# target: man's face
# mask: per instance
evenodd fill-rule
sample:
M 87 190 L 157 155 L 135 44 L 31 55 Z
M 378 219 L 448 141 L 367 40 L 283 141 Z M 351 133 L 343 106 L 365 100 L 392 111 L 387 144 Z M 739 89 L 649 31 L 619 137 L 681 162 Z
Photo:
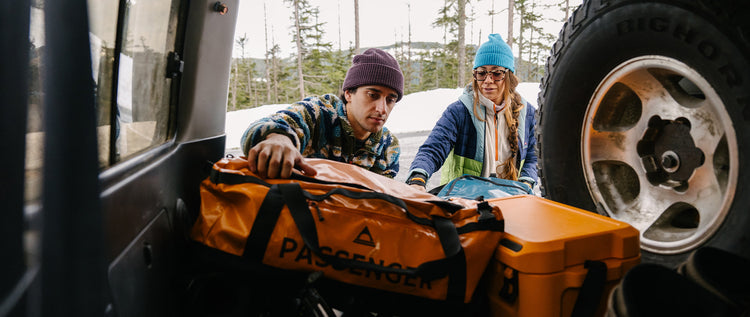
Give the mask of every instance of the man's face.
M 398 98 L 397 92 L 390 88 L 378 85 L 359 86 L 353 94 L 347 91 L 344 94 L 347 101 L 347 116 L 353 129 L 355 137 L 360 140 L 366 139 L 371 133 L 376 132 L 382 129 Z

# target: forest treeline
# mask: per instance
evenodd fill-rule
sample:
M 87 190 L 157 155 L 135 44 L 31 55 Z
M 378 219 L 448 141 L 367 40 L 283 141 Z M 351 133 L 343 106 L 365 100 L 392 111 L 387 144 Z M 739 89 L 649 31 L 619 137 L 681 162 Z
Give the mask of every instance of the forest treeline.
M 323 22 L 318 22 L 319 9 L 311 4 L 313 0 L 283 0 L 293 14 L 290 20 L 295 50 L 290 56 L 282 57 L 279 45 L 265 39 L 265 58 L 246 58 L 244 51 L 250 40 L 245 34 L 237 38 L 236 43 L 241 53 L 240 57 L 233 58 L 229 91 L 228 112 L 268 104 L 290 103 L 300 100 L 305 96 L 333 93 L 339 94 L 341 86 L 353 56 L 361 50 L 357 35 L 355 42 L 347 48 L 334 48 L 332 43 L 324 41 Z M 393 45 L 381 48 L 391 53 L 399 61 L 405 78 L 403 94 L 439 88 L 454 88 L 464 86 L 471 79 L 471 65 L 477 46 L 465 44 L 465 24 L 481 13 L 466 13 L 466 4 L 473 0 L 444 0 L 444 5 L 440 10 L 432 25 L 443 32 L 444 43 L 422 42 L 412 42 L 410 33 L 405 41 L 394 41 Z M 501 34 L 512 47 L 516 60 L 516 75 L 523 81 L 538 82 L 544 73 L 544 65 L 556 36 L 545 32 L 540 25 L 547 20 L 541 13 L 554 9 L 562 10 L 566 21 L 571 8 L 568 0 L 501 0 L 508 5 L 500 10 L 491 10 L 483 14 L 496 15 L 500 12 L 508 15 L 508 20 L 519 21 L 520 29 L 514 32 L 511 23 L 509 27 L 511 36 Z M 355 35 L 359 33 L 358 16 L 358 0 L 354 0 Z

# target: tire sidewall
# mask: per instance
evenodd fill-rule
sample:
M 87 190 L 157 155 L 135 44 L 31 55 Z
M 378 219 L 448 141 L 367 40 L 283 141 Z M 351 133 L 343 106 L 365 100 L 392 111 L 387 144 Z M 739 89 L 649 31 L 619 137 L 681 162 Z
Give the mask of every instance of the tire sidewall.
M 700 73 L 716 91 L 721 98 L 732 121 L 736 134 L 739 160 L 738 181 L 734 198 L 729 214 L 720 228 L 708 242 L 708 244 L 749 256 L 750 252 L 750 240 L 748 236 L 750 195 L 748 191 L 748 161 L 750 146 L 750 70 L 748 53 L 743 49 L 743 44 L 726 33 L 726 22 L 695 8 L 686 8 L 664 3 L 633 3 L 601 9 L 578 25 L 569 25 L 572 34 L 557 55 L 550 59 L 546 83 L 540 103 L 540 159 L 545 192 L 551 199 L 591 211 L 598 210 L 588 190 L 581 161 L 581 141 L 583 124 L 589 102 L 599 84 L 611 70 L 625 61 L 644 55 L 661 55 L 681 61 Z M 666 256 L 644 252 L 645 261 L 673 265 L 683 260 L 687 254 Z

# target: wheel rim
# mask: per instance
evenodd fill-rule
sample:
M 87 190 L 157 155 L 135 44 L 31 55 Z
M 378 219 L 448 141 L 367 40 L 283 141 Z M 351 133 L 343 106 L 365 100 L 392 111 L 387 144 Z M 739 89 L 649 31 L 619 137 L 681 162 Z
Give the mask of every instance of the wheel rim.
M 632 225 L 641 232 L 641 246 L 645 250 L 661 254 L 673 254 L 693 249 L 711 237 L 726 218 L 734 196 L 738 172 L 738 158 L 737 141 L 731 120 L 722 101 L 716 92 L 698 72 L 678 60 L 661 56 L 642 56 L 622 63 L 609 73 L 599 85 L 587 108 L 581 139 L 582 164 L 589 191 L 600 213 Z

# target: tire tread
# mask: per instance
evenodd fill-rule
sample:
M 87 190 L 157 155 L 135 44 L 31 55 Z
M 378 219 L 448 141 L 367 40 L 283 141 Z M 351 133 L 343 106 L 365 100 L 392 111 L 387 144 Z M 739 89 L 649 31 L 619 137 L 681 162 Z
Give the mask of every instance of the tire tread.
M 641 4 L 643 0 L 585 0 L 580 6 L 575 9 L 560 31 L 557 41 L 553 44 L 545 66 L 545 71 L 540 83 L 540 91 L 537 97 L 538 108 L 536 114 L 537 125 L 536 130 L 539 181 L 542 196 L 548 198 L 558 198 L 565 195 L 564 191 L 559 191 L 551 196 L 549 192 L 549 186 L 546 182 L 543 168 L 544 164 L 543 147 L 544 106 L 547 100 L 546 94 L 550 79 L 562 54 L 567 50 L 567 44 L 575 40 L 580 31 L 586 26 L 594 22 L 599 16 L 617 8 L 632 4 Z M 655 0 L 651 2 L 657 2 L 679 7 L 702 14 L 707 19 L 713 21 L 723 21 L 723 24 L 716 26 L 730 37 L 739 41 L 737 45 L 745 52 L 748 59 L 750 59 L 750 1 L 744 0 Z

